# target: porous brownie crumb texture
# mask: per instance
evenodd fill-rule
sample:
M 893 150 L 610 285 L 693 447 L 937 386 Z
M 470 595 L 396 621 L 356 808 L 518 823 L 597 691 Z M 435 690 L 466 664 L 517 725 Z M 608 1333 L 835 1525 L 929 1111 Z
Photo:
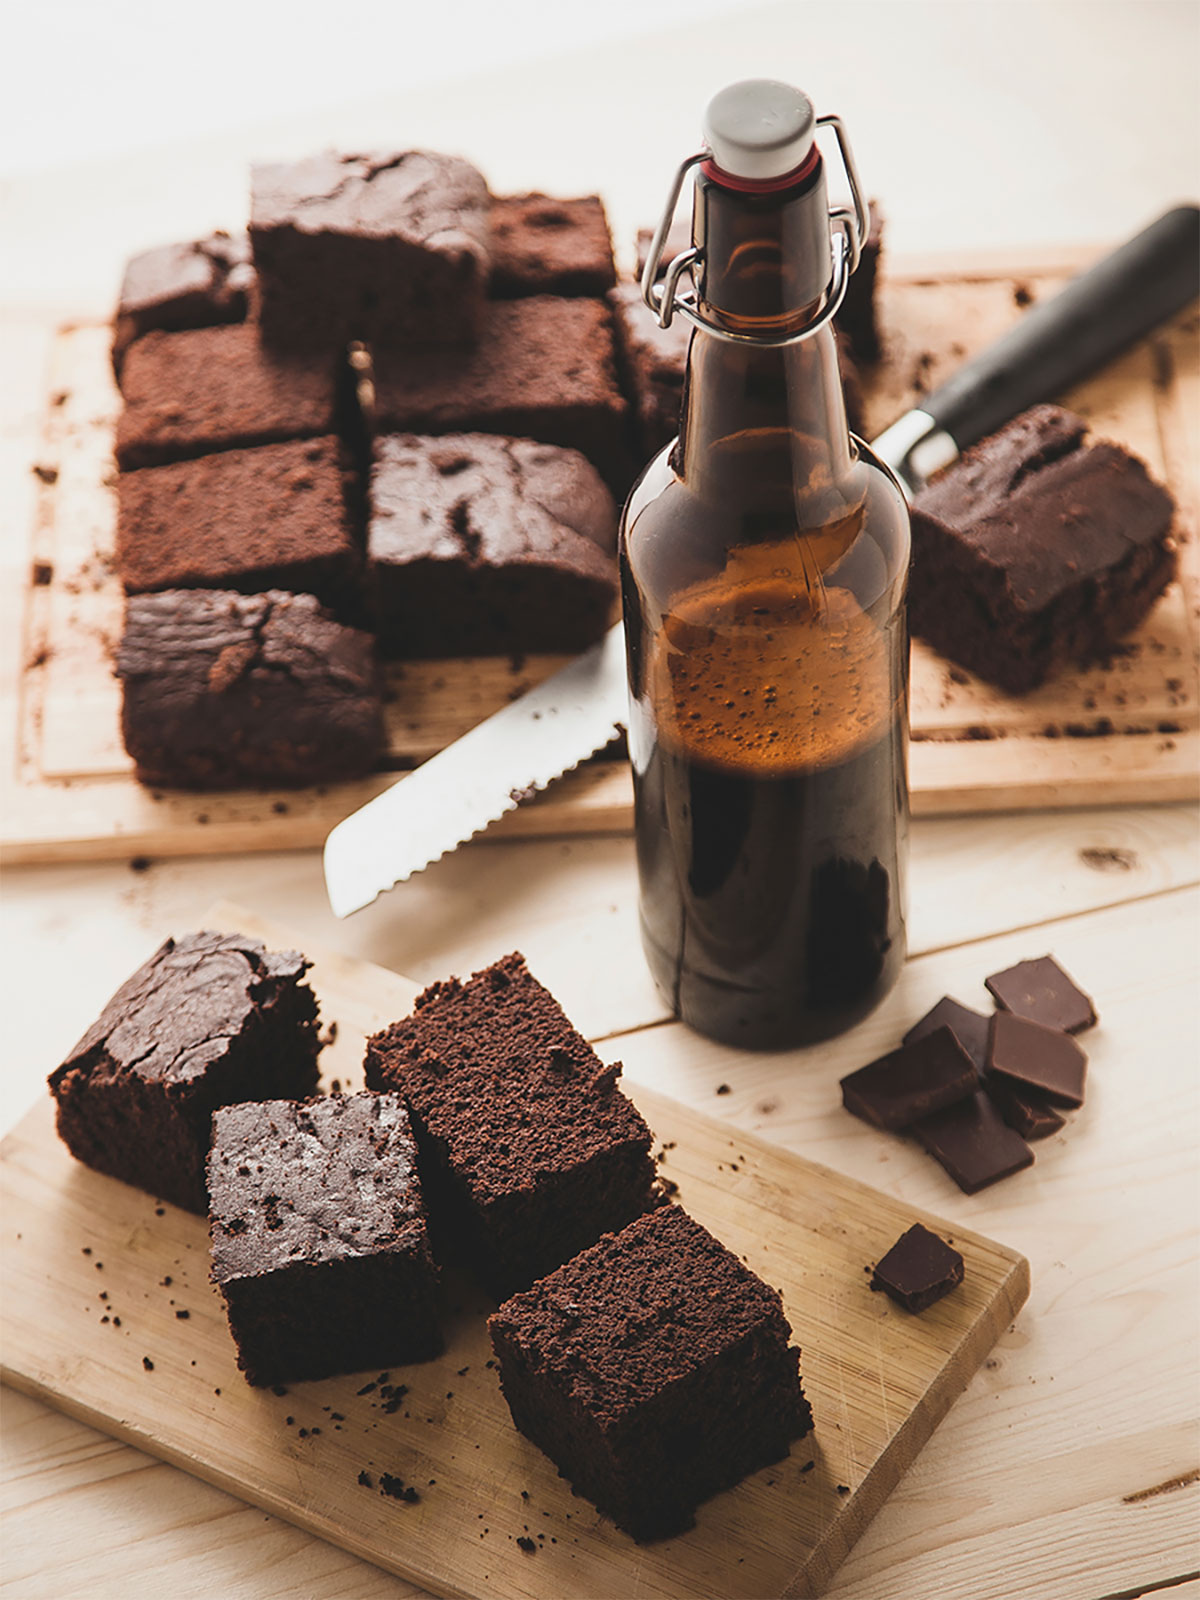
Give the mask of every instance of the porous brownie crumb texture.
M 118 481 L 117 571 L 128 594 L 191 586 L 247 592 L 282 589 L 311 594 L 347 616 L 360 609 L 361 555 L 355 520 L 353 480 L 339 439 L 326 436 L 222 453 L 122 474 Z
M 125 353 L 132 342 L 151 331 L 169 332 L 244 321 L 254 279 L 248 237 L 218 231 L 204 239 L 155 248 L 132 257 L 126 265 L 114 320 L 112 358 L 115 375 L 120 380 Z
M 443 1347 L 435 1307 L 436 1274 L 429 1248 L 414 1144 L 405 1107 L 396 1095 L 331 1096 L 304 1104 L 281 1100 L 235 1106 L 217 1112 L 208 1169 L 213 1276 L 224 1297 L 241 1367 L 252 1384 L 269 1385 L 429 1358 Z
M 544 1450 L 579 1491 L 639 1540 L 666 1536 L 691 1527 L 698 1502 L 787 1453 L 791 1441 L 809 1432 L 813 1419 L 799 1382 L 799 1359 L 779 1295 L 677 1206 L 666 1206 L 606 1238 L 501 1307 L 489 1322 L 506 1398 L 517 1427 Z
M 384 652 L 418 657 L 583 649 L 602 635 L 612 619 L 617 589 L 616 566 L 610 555 L 616 536 L 616 507 L 596 469 L 577 452 L 528 440 L 473 434 L 431 438 L 403 434 L 377 440 L 371 479 L 367 585 Z
M 598 195 L 563 200 L 539 192 L 493 198 L 490 212 L 491 296 L 501 298 L 538 294 L 601 296 L 616 282 L 610 233 L 603 205 Z
M 59 1133 L 77 1160 L 200 1214 L 207 1209 L 204 1169 L 214 1110 L 235 1101 L 312 1094 L 317 1084 L 317 1001 L 303 978 L 310 964 L 296 952 L 273 953 L 243 935 L 201 932 L 168 941 L 114 994 L 104 1011 L 50 1078 Z
M 450 1247 L 464 1252 L 497 1297 L 524 1287 L 612 1229 L 618 1228 L 656 1203 L 650 1130 L 616 1085 L 620 1064 L 604 1065 L 571 1025 L 552 996 L 530 975 L 521 955 L 513 953 L 464 982 L 455 978 L 433 985 L 418 998 L 413 1014 L 367 1041 L 366 1076 L 369 1087 L 403 1093 L 412 1118 L 436 1237 L 439 1222 Z
M 204 590 L 177 590 L 129 597 L 117 668 L 123 689 L 122 734 L 141 781 L 191 789 L 227 788 L 242 785 L 295 785 L 361 776 L 377 762 L 384 740 L 381 682 L 371 635 L 339 624 L 310 596 L 275 591 L 254 595 Z

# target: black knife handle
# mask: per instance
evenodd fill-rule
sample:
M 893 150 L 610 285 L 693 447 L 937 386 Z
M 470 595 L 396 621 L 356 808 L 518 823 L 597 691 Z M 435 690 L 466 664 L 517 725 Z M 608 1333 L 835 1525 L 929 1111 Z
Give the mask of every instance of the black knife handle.
M 1200 207 L 1188 205 L 1169 210 L 1143 231 L 1070 282 L 1060 293 L 1028 310 L 1011 331 L 957 371 L 954 376 L 918 404 L 963 450 L 1030 406 L 1058 397 L 1200 295 Z

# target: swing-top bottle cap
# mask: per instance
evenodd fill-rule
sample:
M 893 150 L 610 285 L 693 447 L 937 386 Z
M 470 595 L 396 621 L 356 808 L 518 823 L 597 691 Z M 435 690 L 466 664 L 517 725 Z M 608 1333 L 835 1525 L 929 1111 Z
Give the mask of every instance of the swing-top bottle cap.
M 793 171 L 805 161 L 813 146 L 816 122 L 813 104 L 803 92 L 782 82 L 768 79 L 750 79 L 727 86 L 710 101 L 703 118 L 703 134 L 716 166 L 729 176 L 754 181 L 775 179 Z

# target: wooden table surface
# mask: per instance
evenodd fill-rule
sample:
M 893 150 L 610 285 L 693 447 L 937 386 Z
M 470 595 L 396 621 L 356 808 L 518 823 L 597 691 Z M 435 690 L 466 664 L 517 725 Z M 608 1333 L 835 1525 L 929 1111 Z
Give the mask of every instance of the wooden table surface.
M 911 959 L 895 995 L 836 1046 L 766 1057 L 723 1051 L 664 1019 L 637 948 L 633 847 L 627 837 L 474 844 L 341 925 L 328 913 L 316 851 L 179 860 L 134 871 L 124 862 L 15 869 L 5 875 L 2 916 L 7 984 L 0 1126 L 13 1125 L 113 990 L 167 931 L 186 931 L 215 898 L 233 897 L 264 915 L 422 981 L 479 966 L 518 946 L 584 1032 L 638 1080 L 1017 1249 L 1032 1263 L 1032 1297 L 839 1571 L 835 1600 L 1107 1600 L 1164 1591 L 1173 1600 L 1200 1597 L 1200 1318 L 1196 962 L 1200 883 L 1196 809 L 1173 806 L 923 820 L 913 828 Z M 1 1594 L 16 1600 L 216 1596 L 252 1600 L 397 1600 L 418 1590 L 23 1396 L 3 1392 Z M 1053 951 L 1094 995 L 1102 1020 L 1088 1102 L 1061 1134 L 1039 1145 L 1034 1169 L 969 1198 L 918 1151 L 856 1123 L 838 1105 L 837 1074 L 877 1054 L 944 991 L 983 1006 L 982 977 L 1003 964 Z M 64 294 L 36 316 L 24 286 L 0 318 L 4 379 L 0 394 L 0 648 L 5 675 L 17 670 L 14 598 L 21 592 L 46 352 L 59 313 L 103 305 L 124 249 L 155 241 L 155 217 L 180 234 L 180 192 L 165 156 L 111 163 L 104 183 L 81 169 L 43 204 L 29 185 L 15 196 L 24 226 L 45 225 L 45 255 Z M 1146 200 L 1110 228 L 1094 180 L 1068 193 L 1060 173 L 1083 156 L 1061 141 L 1117 137 L 1084 121 L 1083 78 L 1071 71 L 1037 123 L 1051 156 L 1010 182 L 1013 244 L 1115 236 L 1174 198 L 1152 139 L 1122 143 L 1121 190 Z M 556 107 L 600 65 L 627 72 L 654 141 L 654 173 L 616 184 L 619 225 L 644 220 L 669 171 L 666 139 L 683 103 L 699 103 L 725 77 L 760 69 L 732 33 L 704 23 L 705 39 L 656 56 L 657 99 L 645 56 L 597 51 L 556 78 Z M 938 70 L 962 69 L 976 93 L 937 195 L 986 156 L 988 185 L 1007 182 L 987 111 L 1008 105 L 1004 61 L 1018 70 L 1020 28 L 988 30 L 995 6 L 962 8 L 957 54 L 942 31 L 943 6 L 889 8 L 938 38 Z M 494 125 L 497 186 L 587 187 L 638 155 L 635 135 L 610 128 L 584 150 L 562 143 L 535 151 L 513 119 Z M 1166 126 L 1182 80 L 1168 71 L 1165 107 L 1121 43 L 1137 18 L 1160 44 L 1176 6 L 1091 7 L 1089 71 L 1117 62 L 1145 121 Z M 212 209 L 195 226 L 238 221 L 221 211 L 250 137 L 238 135 L 210 161 L 196 144 L 182 168 Z M 861 143 L 887 165 L 887 125 L 859 86 L 842 98 L 826 52 L 824 100 L 867 124 Z M 1037 72 L 1058 73 L 1080 41 L 1067 4 L 1046 5 Z M 443 94 L 405 101 L 403 137 L 445 144 L 452 120 Z M 807 6 L 770 13 L 803 74 Z M 890 203 L 919 221 L 923 189 L 892 162 Z M 518 103 L 510 84 L 462 100 L 462 118 Z M 313 142 L 358 135 L 330 116 L 313 120 Z M 613 1569 L 612 1596 L 635 1593 L 630 1567 Z M 488 146 L 464 136 L 457 145 L 487 163 Z

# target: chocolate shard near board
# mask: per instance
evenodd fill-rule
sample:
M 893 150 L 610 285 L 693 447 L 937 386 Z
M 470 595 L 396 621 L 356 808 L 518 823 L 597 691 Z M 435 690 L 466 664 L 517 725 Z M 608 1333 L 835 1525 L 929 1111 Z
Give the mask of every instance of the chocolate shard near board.
M 1003 1010 L 1072 1034 L 1083 1031 L 1097 1023 L 1097 1015 L 1091 998 L 1082 991 L 1050 955 L 1021 962 L 985 979 L 985 985 Z
M 913 1313 L 922 1312 L 963 1281 L 964 1267 L 962 1255 L 934 1233 L 919 1224 L 914 1224 L 896 1242 L 874 1268 L 870 1286 L 872 1290 L 883 1290 L 894 1301 Z
M 985 1077 L 985 1088 L 1008 1125 L 1029 1141 L 1044 1138 L 1060 1130 L 1065 1124 L 1065 1119 L 1041 1095 L 998 1074 L 988 1072 Z
M 978 1087 L 978 1078 L 970 1058 L 951 1029 L 945 1025 L 855 1071 L 841 1080 L 844 1107 L 855 1115 L 883 1130 L 903 1128 L 921 1118 L 973 1095 Z
M 927 1151 L 934 1156 L 965 1193 L 972 1194 L 1032 1164 L 1034 1153 L 1020 1134 L 1008 1126 L 985 1091 L 979 1090 L 974 1096 L 913 1123 L 911 1130 Z
M 908 1045 L 914 1043 L 940 1028 L 948 1026 L 981 1075 L 986 1067 L 989 1024 L 988 1017 L 946 996 L 939 1002 L 903 1036 L 903 1044 Z
M 989 1071 L 1016 1083 L 1021 1090 L 1031 1090 L 1057 1105 L 1073 1110 L 1083 1103 L 1087 1058 L 1080 1046 L 1068 1034 L 1024 1017 L 1001 1011 L 993 1015 L 989 1040 Z

